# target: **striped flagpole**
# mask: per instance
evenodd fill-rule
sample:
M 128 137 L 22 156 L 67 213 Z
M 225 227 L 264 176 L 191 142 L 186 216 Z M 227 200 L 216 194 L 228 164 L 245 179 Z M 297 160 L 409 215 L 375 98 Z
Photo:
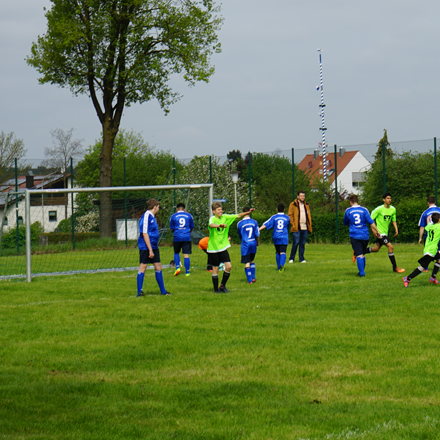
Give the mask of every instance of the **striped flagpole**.
M 322 132 L 322 140 L 323 162 L 323 176 L 325 182 L 327 180 L 326 157 L 326 149 L 325 134 L 326 130 L 325 123 L 325 114 L 324 110 L 325 106 L 324 102 L 323 83 L 322 59 L 321 49 L 318 49 L 320 66 L 320 86 L 316 89 L 320 90 L 320 96 L 321 98 L 319 108 L 320 106 L 321 125 L 320 129 Z

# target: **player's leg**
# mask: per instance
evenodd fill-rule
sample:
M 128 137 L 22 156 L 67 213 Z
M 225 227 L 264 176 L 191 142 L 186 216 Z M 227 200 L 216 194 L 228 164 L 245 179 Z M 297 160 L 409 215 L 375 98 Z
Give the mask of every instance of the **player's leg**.
M 300 238 L 298 247 L 299 253 L 299 260 L 301 263 L 305 263 L 306 261 L 304 257 L 305 248 L 305 244 L 307 239 L 308 234 L 308 230 L 301 230 L 300 233 Z
M 368 247 L 365 252 L 365 254 L 374 253 L 379 251 L 382 245 L 382 244 L 380 240 L 381 239 L 377 239 L 377 240 L 374 246 L 372 247 Z
M 292 235 L 293 239 L 292 246 L 289 259 L 289 263 L 293 263 L 296 255 L 297 250 L 300 240 L 300 231 L 296 232 L 293 232 Z
M 440 268 L 440 260 L 437 260 L 434 265 L 434 266 L 430 280 L 430 282 L 434 284 L 438 284 L 440 283 L 437 279 L 437 274 Z
M 146 251 L 140 251 L 140 263 L 138 272 L 137 277 L 137 296 L 144 296 L 143 291 L 143 284 L 145 273 L 147 266 L 148 265 L 142 261 L 145 261 L 145 255 L 141 255 L 143 254 L 141 253 Z
M 189 242 L 185 242 L 182 247 L 182 251 L 184 259 L 184 264 L 186 276 L 189 276 L 190 272 L 190 255 L 192 252 L 191 245 L 191 241 L 187 241 Z
M 218 293 L 219 287 L 218 277 L 219 267 L 220 261 L 218 257 L 218 253 L 208 253 L 208 267 L 211 266 L 212 268 L 212 280 L 214 291 L 214 293 Z
M 387 238 L 384 239 L 384 240 L 388 250 L 388 256 L 392 265 L 393 269 L 394 272 L 401 273 L 405 272 L 405 269 L 404 269 L 397 267 L 396 260 L 394 254 L 394 248 Z
M 229 254 L 227 250 L 226 250 L 222 252 L 222 262 L 224 263 L 225 267 L 221 283 L 219 290 L 225 293 L 226 293 L 230 292 L 226 289 L 226 284 L 230 276 L 232 265 L 230 259 Z
M 284 271 L 284 267 L 286 260 L 286 255 L 287 245 L 278 245 L 279 259 L 279 271 L 282 272 Z
M 241 258 L 241 263 L 245 265 L 244 268 L 245 275 L 247 279 L 248 283 L 252 283 L 252 272 L 250 267 L 251 265 L 250 255 L 248 254 L 246 255 L 242 255 Z
M 160 256 L 159 249 L 153 249 L 154 255 L 153 262 L 155 270 L 155 275 L 156 281 L 159 287 L 160 291 L 162 295 L 170 295 L 172 294 L 168 292 L 165 287 L 163 278 L 162 265 L 160 260 Z
M 366 246 L 365 240 L 361 240 L 350 237 L 350 239 L 355 257 L 358 269 L 358 275 L 361 277 L 365 277 L 365 257 L 364 253 Z
M 255 253 L 251 255 L 251 261 L 250 265 L 252 280 L 254 283 L 256 280 L 256 266 L 254 260 L 256 254 Z
M 410 281 L 424 271 L 424 267 L 426 267 L 430 262 L 434 260 L 434 258 L 428 255 L 424 255 L 421 259 L 418 260 L 419 264 L 419 266 L 409 275 L 405 277 L 403 277 L 404 287 L 408 287 Z
M 280 254 L 278 249 L 278 245 L 275 245 L 275 252 L 276 258 L 277 270 L 279 270 L 280 264 Z
M 175 265 L 176 271 L 175 269 L 174 276 L 175 276 L 179 275 L 181 271 L 180 268 L 180 255 L 181 243 L 179 242 L 174 242 L 173 240 L 174 252 L 174 257 Z

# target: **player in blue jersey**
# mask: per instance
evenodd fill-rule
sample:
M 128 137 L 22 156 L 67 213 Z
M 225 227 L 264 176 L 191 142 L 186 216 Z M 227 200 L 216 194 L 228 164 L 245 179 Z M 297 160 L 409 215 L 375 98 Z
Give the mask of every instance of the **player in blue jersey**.
M 192 252 L 191 245 L 191 233 L 194 228 L 194 223 L 192 215 L 186 212 L 185 212 L 185 203 L 179 203 L 177 206 L 177 212 L 171 216 L 170 223 L 170 229 L 173 233 L 174 258 L 176 269 L 174 276 L 179 275 L 181 271 L 180 268 L 180 251 L 182 250 L 184 261 L 184 265 L 186 273 L 186 277 L 190 275 L 190 260 L 189 256 Z
M 284 204 L 280 203 L 277 208 L 279 211 L 263 224 L 259 229 L 259 231 L 266 229 L 273 229 L 272 239 L 275 246 L 276 256 L 277 270 L 283 273 L 286 259 L 286 252 L 289 241 L 289 233 L 290 219 L 284 212 L 285 209 Z
M 380 234 L 376 226 L 367 209 L 358 204 L 358 195 L 352 195 L 349 197 L 350 207 L 345 212 L 343 223 L 344 225 L 349 226 L 349 235 L 359 272 L 358 274 L 361 278 L 365 276 L 365 253 L 368 245 L 369 237 L 369 232 L 368 225 L 370 225 L 372 232 L 376 237 L 380 237 Z
M 245 265 L 245 273 L 249 284 L 253 284 L 256 280 L 255 276 L 256 268 L 254 261 L 257 251 L 257 247 L 259 244 L 259 232 L 258 223 L 247 214 L 237 225 L 238 233 L 241 243 L 241 263 Z M 248 206 L 243 208 L 243 212 L 249 212 L 250 210 Z
M 158 245 L 159 239 L 159 228 L 155 217 L 159 210 L 159 202 L 155 199 L 150 199 L 147 204 L 147 210 L 140 219 L 139 224 L 139 233 L 138 244 L 140 256 L 140 264 L 137 279 L 137 296 L 144 296 L 143 290 L 143 284 L 146 268 L 149 263 L 154 265 L 156 280 L 162 295 L 172 295 L 165 289 Z

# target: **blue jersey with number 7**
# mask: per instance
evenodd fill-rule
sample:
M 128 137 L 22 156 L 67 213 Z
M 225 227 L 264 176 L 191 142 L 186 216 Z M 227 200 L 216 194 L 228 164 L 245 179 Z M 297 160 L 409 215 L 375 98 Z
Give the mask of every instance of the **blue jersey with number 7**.
M 257 251 L 257 242 L 256 238 L 260 236 L 259 232 L 258 223 L 254 220 L 250 218 L 246 218 L 238 222 L 237 226 L 238 232 L 239 237 L 241 241 L 241 255 L 244 256 L 253 253 L 254 255 Z
M 374 222 L 366 208 L 359 206 L 353 206 L 345 210 L 344 221 L 344 225 L 349 225 L 349 236 L 356 239 L 363 240 L 369 240 L 369 232 L 368 225 L 370 225 Z

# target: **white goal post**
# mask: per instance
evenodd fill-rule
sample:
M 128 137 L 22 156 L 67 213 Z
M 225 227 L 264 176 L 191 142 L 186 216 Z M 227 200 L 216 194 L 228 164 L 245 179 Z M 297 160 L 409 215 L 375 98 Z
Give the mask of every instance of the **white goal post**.
M 208 213 L 211 213 L 211 206 L 213 202 L 213 184 L 182 184 L 178 185 L 166 185 L 144 186 L 105 187 L 93 188 L 54 189 L 39 190 L 37 189 L 25 189 L 25 222 L 26 244 L 26 281 L 31 283 L 32 279 L 31 246 L 31 195 L 35 195 L 51 193 L 51 194 L 56 193 L 62 194 L 71 193 L 86 193 L 109 192 L 118 192 L 160 190 L 178 190 L 207 188 L 209 190 L 208 197 Z

